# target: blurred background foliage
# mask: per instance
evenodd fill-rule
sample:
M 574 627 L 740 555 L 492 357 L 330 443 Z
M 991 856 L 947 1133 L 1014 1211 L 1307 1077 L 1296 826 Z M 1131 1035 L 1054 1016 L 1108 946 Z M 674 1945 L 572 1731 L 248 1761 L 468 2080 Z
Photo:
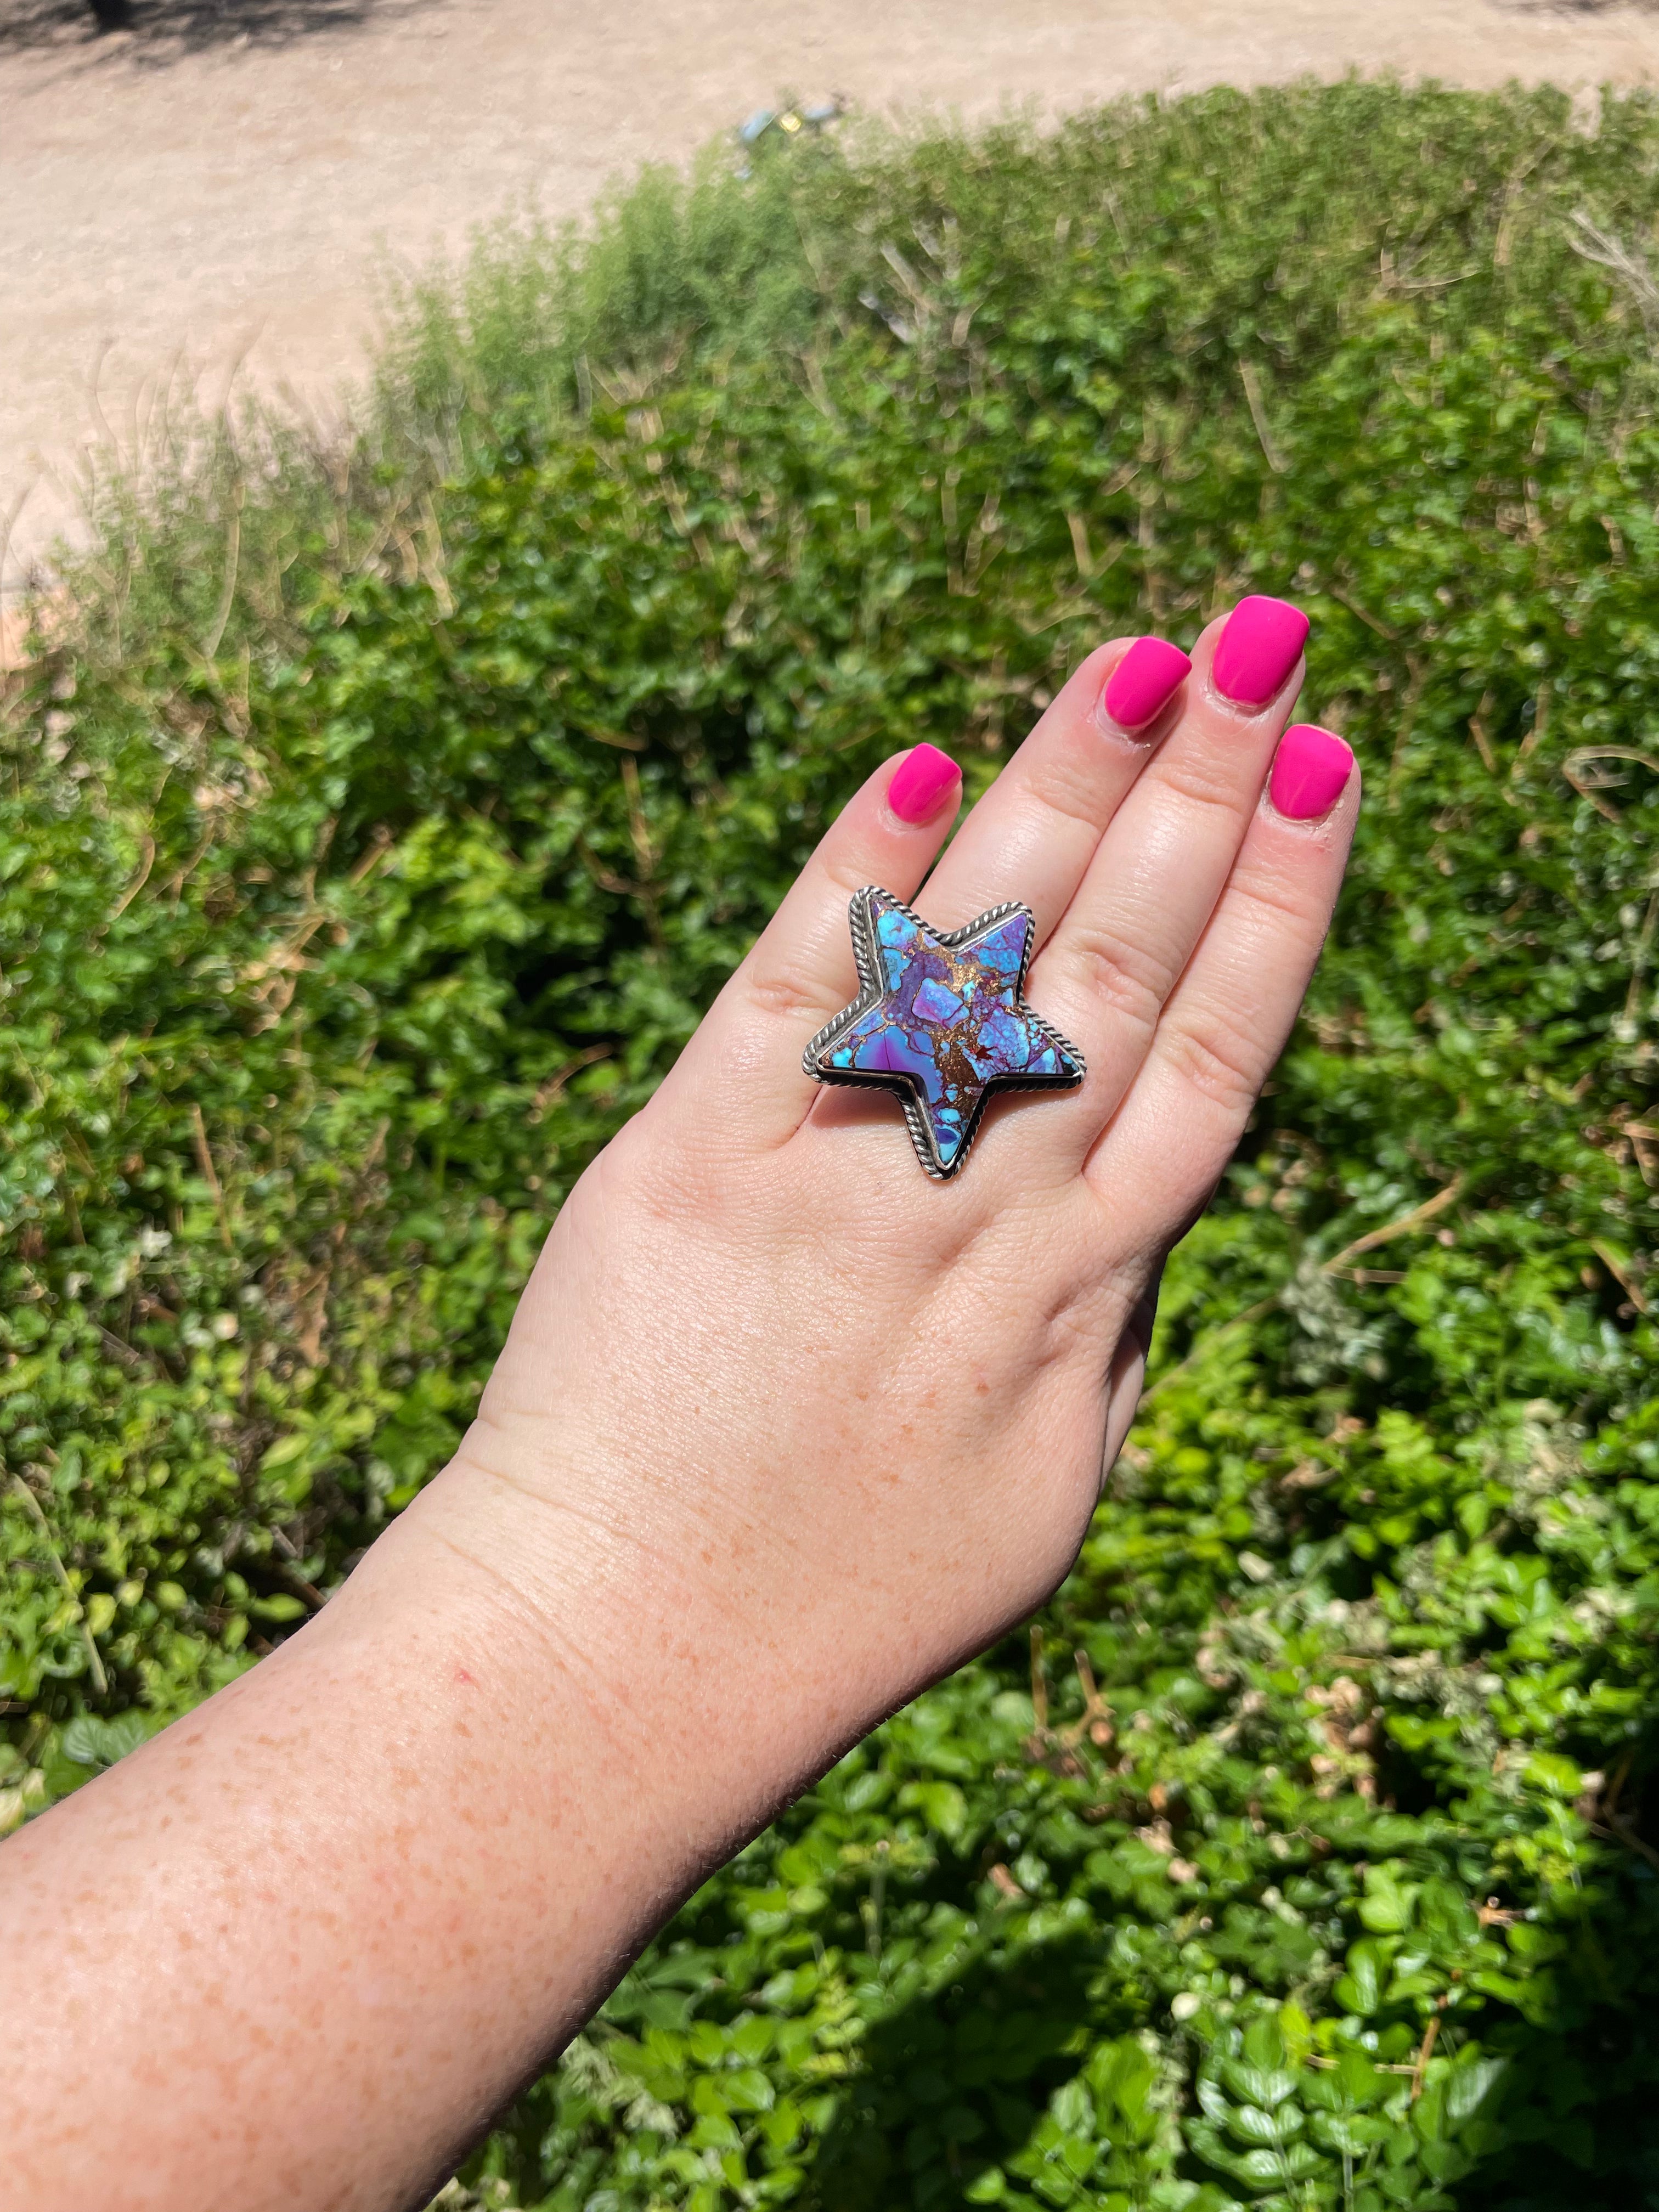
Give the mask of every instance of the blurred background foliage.
M 1242 590 L 1292 594 L 1314 617 L 1306 710 L 1350 736 L 1370 790 L 1352 877 L 1306 1015 L 1218 1201 L 1170 1268 L 1149 1397 L 1074 1573 L 1040 1624 L 884 1727 L 696 1897 L 442 2201 L 593 2212 L 738 2207 L 1544 2208 L 1659 2204 L 1659 1402 L 1652 1388 L 1659 620 L 1655 611 L 1659 107 L 1352 83 L 1109 108 L 1054 131 L 784 142 L 638 183 L 582 241 L 510 228 L 403 295 L 358 442 L 324 453 L 270 423 L 206 430 L 167 483 L 107 495 L 98 543 L 4 696 L 0 1090 L 0 1819 L 13 1825 L 125 1753 L 301 1621 L 455 1444 L 544 1228 L 582 1165 L 648 1094 L 836 805 L 881 757 L 925 736 L 954 750 L 981 790 L 1073 663 L 1101 636 L 1152 626 L 1183 641 Z

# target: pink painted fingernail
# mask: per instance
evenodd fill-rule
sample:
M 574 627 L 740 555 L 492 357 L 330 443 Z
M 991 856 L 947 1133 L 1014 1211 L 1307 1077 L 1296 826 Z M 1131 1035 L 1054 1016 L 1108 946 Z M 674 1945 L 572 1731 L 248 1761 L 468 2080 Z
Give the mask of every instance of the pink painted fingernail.
M 1288 726 L 1281 738 L 1272 769 L 1268 791 L 1273 807 L 1291 821 L 1310 821 L 1326 813 L 1341 795 L 1352 773 L 1355 756 L 1343 738 L 1315 725 L 1297 725 Z
M 1175 646 L 1152 635 L 1137 638 L 1115 667 L 1103 690 L 1103 703 L 1109 717 L 1124 731 L 1134 731 L 1148 724 L 1162 710 L 1191 668 L 1189 657 Z
M 1231 702 L 1252 708 L 1263 706 L 1276 695 L 1298 659 L 1310 629 L 1309 618 L 1291 603 L 1255 594 L 1243 599 L 1230 615 L 1217 645 L 1212 674 L 1216 689 Z
M 914 748 L 901 762 L 888 787 L 887 799 L 892 812 L 907 823 L 920 824 L 932 819 L 939 811 L 947 794 L 959 789 L 961 775 L 956 763 L 940 750 L 926 742 Z

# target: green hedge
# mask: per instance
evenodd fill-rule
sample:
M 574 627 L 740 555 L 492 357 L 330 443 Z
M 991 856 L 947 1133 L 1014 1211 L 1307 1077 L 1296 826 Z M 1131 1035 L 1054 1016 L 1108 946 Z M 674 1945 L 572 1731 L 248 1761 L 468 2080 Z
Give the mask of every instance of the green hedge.
M 1074 1574 L 1036 1631 L 943 1685 L 883 1729 L 689 1905 L 559 2068 L 528 2094 L 449 2200 L 602 2212 L 745 2205 L 1464 2208 L 1659 2204 L 1658 1402 L 1650 1383 L 1659 756 L 1655 288 L 1644 256 L 1659 216 L 1659 107 L 1353 84 L 1105 110 L 1052 134 L 760 147 L 750 177 L 647 178 L 586 246 L 506 233 L 404 304 L 371 429 L 348 459 L 228 436 L 139 507 L 114 500 L 76 614 L 5 703 L 0 1256 L 0 1808 L 21 1819 L 249 1662 L 325 1594 L 455 1443 L 544 1226 L 582 1164 L 648 1093 L 839 800 L 884 754 L 925 735 L 953 747 L 981 789 L 1073 660 L 1103 634 L 1152 624 L 1183 641 L 1241 589 L 1292 592 L 1314 616 L 1308 708 L 1357 744 L 1370 793 L 1352 881 L 1307 1014 L 1217 1204 L 1170 1269 L 1152 1394 Z

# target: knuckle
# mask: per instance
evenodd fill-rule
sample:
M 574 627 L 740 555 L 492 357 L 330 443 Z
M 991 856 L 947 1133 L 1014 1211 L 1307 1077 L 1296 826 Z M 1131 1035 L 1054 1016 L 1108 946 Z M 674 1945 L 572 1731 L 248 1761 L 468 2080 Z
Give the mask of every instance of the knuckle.
M 1151 772 L 1160 791 L 1198 815 L 1242 817 L 1254 800 L 1256 787 L 1241 788 L 1237 757 L 1196 750 L 1159 759 Z
M 1070 930 L 1067 956 L 1092 1006 L 1103 1008 L 1148 1034 L 1155 1026 L 1175 979 L 1167 962 L 1147 948 L 1099 924 L 1082 923 Z
M 1183 1024 L 1170 1030 L 1159 1042 L 1178 1079 L 1188 1089 L 1235 1118 L 1243 1119 L 1254 1105 L 1264 1073 L 1258 1050 L 1249 1036 L 1214 1012 L 1200 1025 Z
M 746 981 L 746 994 L 751 1007 L 763 1017 L 792 1024 L 808 1024 L 814 1031 L 851 999 L 857 983 L 836 993 L 805 976 L 779 970 L 757 970 Z
M 1229 896 L 1250 926 L 1262 935 L 1282 940 L 1287 936 L 1299 945 L 1316 946 L 1323 933 L 1323 915 L 1314 900 L 1284 879 L 1264 874 L 1236 877 Z
M 665 1116 L 654 1115 L 648 1105 L 595 1161 L 595 1192 L 610 1235 L 636 1237 L 642 1221 L 654 1228 L 677 1228 L 704 1223 L 724 1195 L 728 1176 L 723 1147 L 702 1142 Z
M 1027 800 L 1046 821 L 1083 829 L 1097 838 L 1111 816 L 1112 805 L 1097 773 L 1091 773 L 1090 765 L 1060 753 L 1032 763 L 1027 780 Z
M 828 887 L 849 901 L 857 892 L 871 884 L 873 879 L 869 863 L 857 860 L 854 855 L 821 854 L 820 862 Z

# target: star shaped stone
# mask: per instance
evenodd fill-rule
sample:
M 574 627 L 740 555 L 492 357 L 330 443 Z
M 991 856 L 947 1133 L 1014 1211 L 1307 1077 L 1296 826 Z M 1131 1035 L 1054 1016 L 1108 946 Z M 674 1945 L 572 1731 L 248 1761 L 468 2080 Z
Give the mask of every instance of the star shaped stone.
M 1018 902 L 999 906 L 953 933 L 938 933 L 886 891 L 866 886 L 851 900 L 850 920 L 862 992 L 813 1039 L 803 1056 L 806 1073 L 824 1083 L 868 1085 L 891 1091 L 900 1097 L 921 1164 L 935 1179 L 949 1178 L 962 1166 L 994 1090 L 1074 1089 L 1085 1076 L 1082 1055 L 1025 1002 L 1024 987 L 1035 926 L 1030 910 Z

